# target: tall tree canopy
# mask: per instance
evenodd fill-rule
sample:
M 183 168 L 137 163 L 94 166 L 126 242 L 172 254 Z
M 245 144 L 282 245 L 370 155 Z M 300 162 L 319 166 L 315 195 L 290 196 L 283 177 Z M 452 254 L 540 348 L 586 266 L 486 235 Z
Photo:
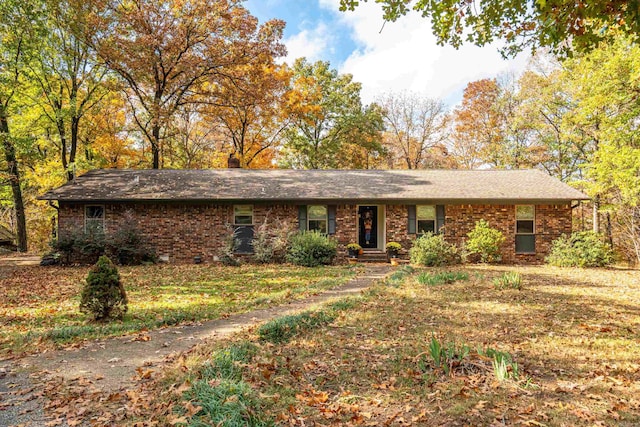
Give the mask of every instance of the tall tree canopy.
M 535 48 L 548 45 L 555 53 L 570 54 L 572 49 L 576 51 L 592 50 L 600 41 L 615 39 L 619 31 L 630 35 L 635 41 L 640 41 L 640 5 L 639 1 L 603 0 L 586 1 L 564 0 L 485 0 L 480 2 L 464 0 L 376 0 L 376 4 L 381 2 L 384 20 L 393 21 L 413 10 L 431 21 L 433 32 L 440 44 L 450 44 L 458 48 L 465 41 L 482 46 L 500 39 L 507 43 L 502 54 L 513 55 L 528 47 Z M 353 10 L 361 3 L 368 0 L 340 0 L 341 10 Z
M 88 34 L 88 40 L 108 66 L 120 75 L 126 83 L 134 121 L 150 146 L 153 168 L 161 167 L 162 145 L 172 118 L 181 107 L 193 102 L 219 104 L 225 101 L 218 98 L 220 85 L 227 80 L 237 79 L 234 69 L 258 60 L 266 54 L 276 56 L 284 55 L 284 46 L 280 44 L 284 22 L 275 20 L 259 26 L 257 20 L 240 4 L 241 0 L 222 0 L 213 2 L 206 0 L 139 0 L 130 2 L 89 0 L 94 6 L 93 31 Z
M 353 81 L 350 74 L 340 74 L 324 61 L 309 63 L 303 57 L 295 61 L 293 68 L 293 80 L 286 113 L 291 117 L 292 124 L 285 135 L 285 145 L 281 162 L 285 166 L 310 169 L 342 168 L 349 167 L 354 163 L 349 159 L 344 157 L 346 152 L 362 156 L 362 151 L 351 149 L 355 147 L 363 148 L 367 157 L 370 153 L 382 151 L 379 135 L 382 125 L 379 108 L 364 108 L 360 98 L 361 84 Z M 366 161 L 360 161 L 360 165 L 367 165 Z
M 390 164 L 395 167 L 410 169 L 432 167 L 453 166 L 444 162 L 442 158 L 434 159 L 434 154 L 441 153 L 447 136 L 447 113 L 444 103 L 439 100 L 424 98 L 417 95 L 405 93 L 395 94 L 389 93 L 376 100 L 382 109 L 385 126 L 385 142 L 391 158 Z

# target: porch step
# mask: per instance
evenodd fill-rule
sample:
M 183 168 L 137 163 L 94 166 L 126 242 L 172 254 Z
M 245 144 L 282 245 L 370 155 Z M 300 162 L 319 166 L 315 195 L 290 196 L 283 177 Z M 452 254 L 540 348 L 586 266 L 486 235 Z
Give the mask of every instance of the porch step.
M 370 263 L 383 263 L 388 262 L 387 256 L 386 252 L 380 251 L 365 251 L 363 254 L 359 255 L 358 260 L 359 262 Z

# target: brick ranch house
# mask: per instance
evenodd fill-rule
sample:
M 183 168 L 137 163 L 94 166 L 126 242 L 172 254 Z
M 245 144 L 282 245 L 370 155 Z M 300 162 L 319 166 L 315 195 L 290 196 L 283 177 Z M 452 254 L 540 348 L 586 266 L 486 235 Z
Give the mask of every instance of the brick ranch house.
M 485 219 L 491 226 L 500 230 L 507 237 L 502 248 L 503 261 L 509 263 L 540 263 L 549 250 L 552 241 L 561 235 L 572 231 L 572 208 L 587 196 L 539 170 L 260 170 L 234 169 L 202 170 L 110 170 L 91 171 L 66 184 L 43 195 L 41 199 L 58 202 L 58 233 L 61 238 L 75 230 L 99 227 L 107 233 L 116 231 L 124 222 L 134 221 L 163 260 L 176 263 L 192 262 L 197 255 L 204 262 L 216 261 L 222 253 L 223 242 L 235 228 L 240 252 L 250 252 L 254 229 L 266 220 L 272 225 L 286 222 L 301 230 L 319 230 L 336 238 L 342 255 L 348 243 L 357 242 L 368 252 L 383 252 L 388 241 L 400 242 L 405 252 L 420 233 L 430 231 L 443 234 L 448 241 L 461 244 L 478 220 Z

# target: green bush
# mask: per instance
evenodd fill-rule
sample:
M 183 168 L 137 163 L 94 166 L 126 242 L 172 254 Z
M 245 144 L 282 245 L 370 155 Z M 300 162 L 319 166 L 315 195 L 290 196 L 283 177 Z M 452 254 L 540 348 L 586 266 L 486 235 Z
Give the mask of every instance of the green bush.
M 568 236 L 564 235 L 554 241 L 549 254 L 546 259 L 546 262 L 551 265 L 563 267 L 600 267 L 608 265 L 613 262 L 613 252 L 610 246 L 604 242 L 598 234 L 591 231 L 586 231 L 582 232 L 576 232 Z
M 460 263 L 461 259 L 458 249 L 455 245 L 446 242 L 443 235 L 430 233 L 427 233 L 415 240 L 409 252 L 411 263 L 427 266 L 438 266 L 455 264 Z
M 504 289 L 508 288 L 522 290 L 522 278 L 519 272 L 505 272 L 500 276 L 493 279 L 493 284 L 496 289 Z
M 501 260 L 501 254 L 500 247 L 505 240 L 504 236 L 499 230 L 491 228 L 486 220 L 481 220 L 476 222 L 474 230 L 467 234 L 468 239 L 466 242 L 465 248 L 469 255 L 478 255 L 481 262 L 485 263 L 498 262 Z
M 317 231 L 297 233 L 291 237 L 290 247 L 286 257 L 287 261 L 296 265 L 312 267 L 331 264 L 337 253 L 337 242 L 333 239 Z
M 127 299 L 125 290 L 120 280 L 120 276 L 115 266 L 107 256 L 101 256 L 96 264 L 89 272 L 81 294 L 80 311 L 83 313 L 92 315 L 95 320 L 106 320 L 110 318 L 120 318 L 127 312 Z

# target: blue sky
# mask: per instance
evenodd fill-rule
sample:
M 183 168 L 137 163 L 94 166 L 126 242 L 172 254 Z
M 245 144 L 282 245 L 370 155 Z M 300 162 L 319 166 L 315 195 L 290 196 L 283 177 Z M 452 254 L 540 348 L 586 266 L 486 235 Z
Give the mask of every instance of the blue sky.
M 286 62 L 291 62 L 296 58 L 303 56 L 312 61 L 327 60 L 340 72 L 353 74 L 354 80 L 363 83 L 362 97 L 365 104 L 370 102 L 383 93 L 405 91 L 427 97 L 443 99 L 450 107 L 460 101 L 463 89 L 468 82 L 489 77 L 495 77 L 502 73 L 521 73 L 528 61 L 528 55 L 522 55 L 508 62 L 502 59 L 495 46 L 480 48 L 473 46 L 464 46 L 459 50 L 446 46 L 437 46 L 427 21 L 416 14 L 406 16 L 395 22 L 383 24 L 380 7 L 373 1 L 363 4 L 354 12 L 338 12 L 339 0 L 246 0 L 245 5 L 261 22 L 273 18 L 279 18 L 287 22 L 284 37 L 284 42 L 289 52 Z

